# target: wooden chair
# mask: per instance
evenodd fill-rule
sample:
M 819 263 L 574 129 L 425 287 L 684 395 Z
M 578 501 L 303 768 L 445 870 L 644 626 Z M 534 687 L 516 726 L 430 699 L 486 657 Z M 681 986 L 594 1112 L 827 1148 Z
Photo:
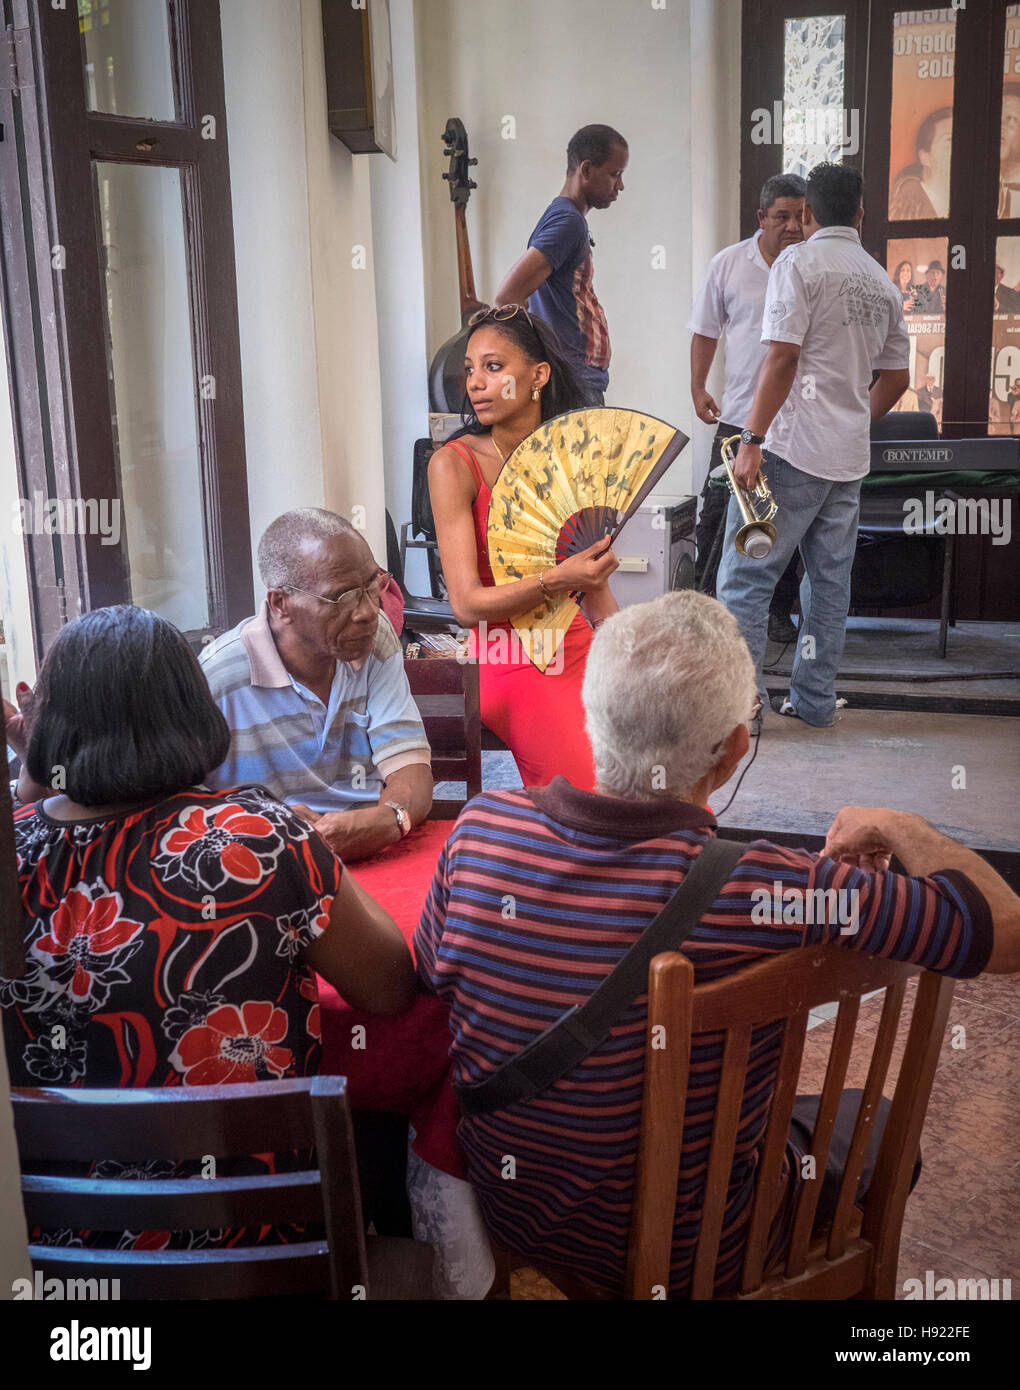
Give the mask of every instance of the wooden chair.
M 692 1033 L 725 1032 L 721 1079 L 712 1135 L 702 1226 L 696 1250 L 690 1298 L 712 1300 L 728 1183 L 733 1163 L 752 1029 L 783 1018 L 785 1027 L 774 1093 L 762 1152 L 738 1299 L 893 1299 L 903 1214 L 955 982 L 904 964 L 827 946 L 806 949 L 757 965 L 727 979 L 695 988 L 693 963 L 680 951 L 659 955 L 651 962 L 643 1110 L 625 1289 L 627 1299 L 651 1299 L 669 1288 L 670 1262 Z M 815 1180 L 800 1184 L 789 1251 L 778 1268 L 764 1269 L 770 1226 L 781 1196 L 780 1180 L 810 1010 L 838 999 L 839 1007 L 814 1134 Z M 834 1124 L 852 1050 L 861 995 L 885 988 L 885 999 L 833 1222 L 822 1234 L 812 1230 Z M 907 979 L 921 974 L 895 1092 L 863 1213 L 853 1204 L 894 1046 Z M 497 1277 L 492 1297 L 506 1297 L 512 1267 L 535 1267 L 571 1299 L 606 1299 L 618 1296 L 582 1282 L 572 1271 L 497 1250 Z M 652 1048 L 651 1039 L 665 1036 L 668 1046 Z
M 760 1164 L 741 1283 L 740 1299 L 893 1299 L 903 1215 L 955 982 L 904 964 L 827 946 L 805 949 L 695 990 L 693 964 L 679 951 L 658 956 L 650 967 L 649 1029 L 637 1187 L 627 1273 L 627 1297 L 649 1299 L 656 1285 L 667 1287 L 692 1033 L 726 1032 L 722 1074 L 712 1136 L 702 1227 L 696 1251 L 691 1298 L 711 1299 L 728 1183 L 733 1159 L 753 1027 L 784 1018 L 785 1027 L 777 1079 Z M 769 1229 L 780 1198 L 779 1180 L 797 1087 L 809 1010 L 838 999 L 839 1007 L 814 1135 L 815 1180 L 800 1184 L 789 1251 L 779 1269 L 764 1269 Z M 815 1213 L 840 1098 L 844 1088 L 862 994 L 884 988 L 886 996 L 832 1225 L 823 1234 L 813 1234 Z M 862 1215 L 853 1203 L 892 1054 L 908 977 L 921 974 L 893 1100 Z M 664 1024 L 669 1047 L 653 1050 L 651 1028 Z
M 26 1216 L 30 1228 L 98 1230 L 184 1230 L 267 1225 L 324 1224 L 327 1238 L 284 1245 L 184 1251 L 94 1250 L 61 1246 L 29 1245 L 33 1266 L 45 1275 L 81 1279 L 118 1278 L 123 1298 L 232 1299 L 280 1295 L 316 1295 L 337 1299 L 431 1298 L 432 1247 L 410 1240 L 364 1236 L 351 1120 L 344 1077 L 325 1076 L 250 1084 L 156 1089 L 14 1089 L 12 1093 Z M 102 1157 L 123 1162 L 214 1155 L 220 1158 L 315 1148 L 319 1168 L 303 1171 L 235 1177 L 132 1181 L 51 1176 L 52 1166 Z
M 430 658 L 405 660 L 405 668 L 411 692 L 421 715 L 432 751 L 432 771 L 436 782 L 448 780 L 465 783 L 465 799 L 441 799 L 433 802 L 429 819 L 454 819 L 467 801 L 482 791 L 480 706 L 478 664 L 476 659 Z

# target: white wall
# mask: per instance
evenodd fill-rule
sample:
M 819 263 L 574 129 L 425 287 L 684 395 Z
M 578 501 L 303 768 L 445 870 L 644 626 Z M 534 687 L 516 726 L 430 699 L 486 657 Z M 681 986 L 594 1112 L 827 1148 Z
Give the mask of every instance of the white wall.
M 427 351 L 425 313 L 425 266 L 421 236 L 421 181 L 418 132 L 418 81 L 416 72 L 414 0 L 391 0 L 390 8 L 396 112 L 397 162 L 376 154 L 370 157 L 372 212 L 386 500 L 396 527 L 411 517 L 413 441 L 428 434 Z M 407 554 L 406 578 L 412 593 L 429 593 L 424 552 L 411 550 Z
M 597 120 L 618 127 L 631 144 L 624 193 L 611 209 L 591 213 L 596 291 L 606 311 L 613 345 L 608 402 L 645 410 L 692 432 L 687 321 L 695 277 L 710 254 L 736 237 L 738 159 L 739 0 L 665 0 L 662 9 L 642 0 L 519 0 L 417 0 L 423 221 L 429 350 L 434 351 L 459 325 L 453 218 L 443 172 L 441 133 L 448 115 L 460 115 L 467 127 L 478 185 L 467 211 L 478 294 L 489 300 L 509 266 L 522 254 L 538 216 L 563 185 L 566 142 L 578 127 Z M 692 451 L 689 447 L 658 488 L 664 494 L 690 491 Z M 502 138 L 507 115 L 516 122 L 516 139 Z M 653 246 L 665 250 L 665 267 L 653 269 Z M 729 149 L 715 137 L 720 109 Z
M 301 23 L 304 66 L 305 128 L 314 324 L 325 506 L 361 523 L 353 509 L 363 507 L 366 536 L 378 559 L 385 563 L 385 535 L 382 412 L 379 379 L 379 350 L 375 297 L 376 251 L 374 247 L 369 164 L 386 156 L 354 156 L 328 129 L 320 0 L 301 0 Z M 364 267 L 357 249 L 364 248 Z
M 260 534 L 275 516 L 295 505 L 324 506 L 324 493 L 312 297 L 300 10 L 295 0 L 220 0 L 234 232 L 246 452 L 253 556 Z
M 741 0 L 695 0 L 691 7 L 690 55 L 691 107 L 697 114 L 691 131 L 691 299 L 684 304 L 682 325 L 688 346 L 690 336 L 686 328 L 691 303 L 699 289 L 710 260 L 716 252 L 739 239 L 740 83 L 741 59 Z M 693 469 L 693 491 L 699 493 L 707 473 L 715 427 L 701 423 L 690 409 L 686 429 L 693 441 L 688 447 Z M 723 387 L 725 350 L 720 347 L 709 376 L 709 390 L 720 401 Z M 689 346 L 684 382 L 689 388 Z

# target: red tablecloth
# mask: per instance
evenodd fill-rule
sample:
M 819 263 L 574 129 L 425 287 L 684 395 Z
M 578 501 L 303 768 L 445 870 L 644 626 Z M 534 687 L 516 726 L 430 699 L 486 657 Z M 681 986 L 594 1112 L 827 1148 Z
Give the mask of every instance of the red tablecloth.
M 415 1150 L 425 1161 L 457 1177 L 467 1176 L 456 1138 L 457 1106 L 450 1079 L 449 1049 L 451 1040 L 447 1006 L 431 995 L 420 994 L 406 1013 L 390 1018 L 352 1009 L 321 977 L 318 981 L 322 1013 L 323 1047 L 321 1072 L 347 1076 L 350 1107 L 407 1114 L 416 1131 Z M 453 821 L 427 821 L 403 840 L 375 858 L 346 867 L 359 884 L 389 912 L 411 945 L 440 853 L 452 829 Z

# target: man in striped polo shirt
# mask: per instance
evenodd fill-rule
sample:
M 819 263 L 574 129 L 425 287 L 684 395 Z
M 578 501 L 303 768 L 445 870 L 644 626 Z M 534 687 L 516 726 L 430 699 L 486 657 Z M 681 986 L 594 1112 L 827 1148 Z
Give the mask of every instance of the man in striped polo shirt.
M 592 993 L 673 894 L 716 826 L 707 798 L 727 781 L 747 749 L 755 686 L 754 667 L 735 620 L 715 599 L 685 590 L 621 611 L 600 627 L 589 654 L 583 696 L 597 773 L 596 792 L 582 792 L 560 777 L 545 787 L 482 794 L 465 808 L 440 859 L 415 940 L 420 980 L 451 1006 L 453 1076 L 463 1084 L 481 1081 Z M 914 815 L 852 806 L 838 812 L 822 856 L 761 841 L 750 843 L 717 900 L 684 944 L 700 985 L 777 954 L 820 943 L 910 962 L 956 978 L 1020 970 L 1020 900 L 983 860 Z M 618 1293 L 623 1287 L 642 1099 L 647 1000 L 643 994 L 618 1020 L 609 1039 L 576 1068 L 533 1099 L 460 1121 L 458 1134 L 486 1226 L 497 1244 Z M 717 1271 L 717 1292 L 733 1291 L 741 1268 L 754 1183 L 779 1061 L 781 1024 L 755 1029 Z M 689 1288 L 721 1063 L 720 1034 L 694 1040 L 674 1236 L 670 1295 L 683 1296 Z M 784 1168 L 785 1196 L 770 1238 L 772 1258 L 784 1250 L 802 1154 L 811 1150 L 812 1106 L 799 1101 Z M 844 1094 L 831 1161 L 845 1157 L 861 1093 Z M 822 1186 L 818 1224 L 832 1216 L 825 1202 L 841 1167 Z M 889 872 L 889 854 L 896 853 L 907 874 Z M 832 912 L 804 910 L 820 902 L 833 903 Z
M 228 759 L 205 781 L 215 789 L 257 782 L 305 816 L 345 862 L 364 858 L 399 840 L 426 817 L 431 805 L 432 783 L 429 743 L 405 676 L 400 642 L 378 604 L 386 578 L 360 533 L 345 519 L 322 509 L 304 508 L 284 514 L 269 525 L 258 547 L 259 572 L 268 592 L 260 613 L 214 640 L 199 657 L 212 693 L 232 732 Z

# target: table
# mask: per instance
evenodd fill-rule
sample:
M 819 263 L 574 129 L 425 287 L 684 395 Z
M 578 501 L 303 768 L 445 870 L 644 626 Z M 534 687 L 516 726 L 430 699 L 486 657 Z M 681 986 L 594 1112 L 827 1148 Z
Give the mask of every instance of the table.
M 323 1038 L 321 1073 L 347 1076 L 350 1108 L 406 1114 L 415 1130 L 414 1150 L 429 1164 L 459 1178 L 467 1175 L 456 1139 L 458 1113 L 450 1075 L 448 1006 L 432 995 L 420 993 L 409 1010 L 400 1016 L 380 1016 L 351 1008 L 320 976 L 318 982 Z M 356 881 L 392 915 L 410 947 L 440 854 L 455 822 L 449 820 L 426 821 L 406 838 L 374 858 L 344 868 Z

